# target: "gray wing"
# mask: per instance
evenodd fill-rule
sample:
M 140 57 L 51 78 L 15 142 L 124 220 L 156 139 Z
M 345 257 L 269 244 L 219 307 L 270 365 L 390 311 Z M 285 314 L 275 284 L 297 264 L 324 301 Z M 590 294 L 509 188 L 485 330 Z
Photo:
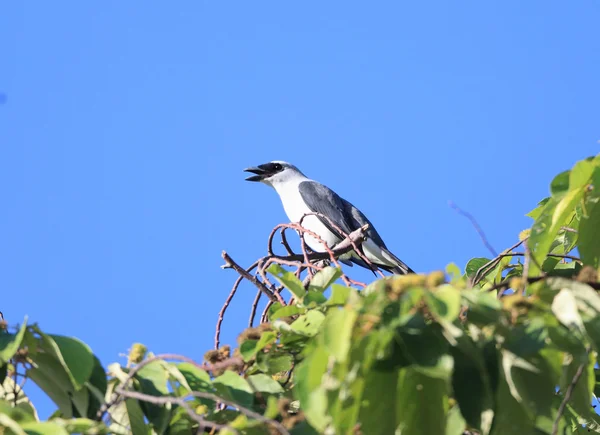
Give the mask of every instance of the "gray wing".
M 396 260 L 399 266 L 395 268 L 383 265 L 377 265 L 390 272 L 397 273 L 412 273 L 413 271 L 389 251 L 382 239 L 372 224 L 361 211 L 327 187 L 315 181 L 304 181 L 299 184 L 299 191 L 303 200 L 312 212 L 319 213 L 330 218 L 332 222 L 336 225 L 343 231 L 348 234 L 366 224 L 370 224 L 366 233 L 369 238 Z M 328 220 L 318 217 L 321 222 L 334 234 L 342 241 L 343 237 L 338 230 L 333 227 Z M 369 265 L 359 258 L 352 256 L 349 261 L 374 271 Z M 348 264 L 348 260 L 339 260 L 346 264 Z M 361 247 L 358 248 L 362 251 Z
M 348 234 L 366 224 L 370 224 L 366 235 L 373 240 L 379 246 L 385 248 L 385 244 L 371 223 L 362 212 L 327 187 L 314 181 L 305 181 L 299 184 L 299 191 L 305 203 L 312 212 L 320 213 L 328 217 L 343 231 Z M 341 240 L 344 238 L 326 219 L 319 217 L 322 223 Z

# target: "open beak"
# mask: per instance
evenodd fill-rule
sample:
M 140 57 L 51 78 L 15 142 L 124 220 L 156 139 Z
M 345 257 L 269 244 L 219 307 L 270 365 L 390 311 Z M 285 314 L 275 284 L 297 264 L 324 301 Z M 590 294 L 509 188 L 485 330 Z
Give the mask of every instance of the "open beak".
M 258 182 L 263 180 L 263 179 L 269 175 L 265 170 L 259 167 L 252 167 L 244 169 L 244 172 L 249 172 L 257 175 L 255 175 L 248 177 L 244 180 L 249 181 Z

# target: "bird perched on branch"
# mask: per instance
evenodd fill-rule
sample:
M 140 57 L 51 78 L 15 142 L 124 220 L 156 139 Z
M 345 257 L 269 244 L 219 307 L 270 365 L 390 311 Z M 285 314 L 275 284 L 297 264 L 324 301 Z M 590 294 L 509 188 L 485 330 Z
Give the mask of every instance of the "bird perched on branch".
M 335 226 L 347 235 L 368 223 L 366 239 L 359 247 L 363 255 L 376 267 L 395 274 L 415 273 L 408 266 L 388 250 L 382 239 L 374 227 L 362 212 L 327 187 L 307 177 L 297 168 L 292 164 L 282 161 L 273 161 L 243 170 L 255 174 L 245 179 L 249 181 L 262 182 L 274 188 L 280 196 L 284 209 L 291 222 L 298 223 L 307 213 L 318 213 L 330 219 L 314 215 L 306 216 L 302 222 L 302 226 L 318 235 L 331 249 L 346 237 Z M 354 250 L 341 256 L 339 260 L 348 265 L 357 264 L 368 269 L 373 270 Z M 316 238 L 305 233 L 306 244 L 315 252 L 326 252 L 325 246 Z

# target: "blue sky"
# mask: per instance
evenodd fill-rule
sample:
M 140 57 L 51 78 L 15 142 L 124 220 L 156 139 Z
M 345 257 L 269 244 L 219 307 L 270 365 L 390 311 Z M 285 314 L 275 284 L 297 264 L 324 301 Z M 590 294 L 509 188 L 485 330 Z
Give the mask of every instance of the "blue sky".
M 464 2 L 236 2 L 183 1 L 175 3 L 106 1 L 102 2 L 3 2 L 0 6 L 0 191 L 4 206 L 0 218 L 1 310 L 13 325 L 27 315 L 49 332 L 76 336 L 88 343 L 106 365 L 120 359 L 134 341 L 145 343 L 152 351 L 181 353 L 199 359 L 212 344 L 217 314 L 236 276 L 219 268 L 223 248 L 245 266 L 264 253 L 269 229 L 287 220 L 274 190 L 244 181 L 243 168 L 275 159 L 290 161 L 364 210 L 395 254 L 419 272 L 440 269 L 453 260 L 462 267 L 470 257 L 489 255 L 467 220 L 448 207 L 448 199 L 475 215 L 497 251 L 509 246 L 530 222 L 524 215 L 547 193 L 551 178 L 580 159 L 600 151 L 600 44 L 597 21 L 600 4 L 594 1 Z M 223 341 L 230 344 L 246 323 L 254 289 L 242 286 L 225 321 Z M 39 402 L 42 416 L 54 410 L 52 404 Z

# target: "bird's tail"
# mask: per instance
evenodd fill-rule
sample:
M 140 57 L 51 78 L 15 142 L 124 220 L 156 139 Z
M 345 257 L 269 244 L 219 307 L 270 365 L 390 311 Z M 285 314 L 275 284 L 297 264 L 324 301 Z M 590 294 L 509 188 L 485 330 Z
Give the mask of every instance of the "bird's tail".
M 392 267 L 388 266 L 379 266 L 389 272 L 395 274 L 402 275 L 416 273 L 412 269 L 387 249 L 382 247 L 383 252 L 393 259 L 397 266 Z

